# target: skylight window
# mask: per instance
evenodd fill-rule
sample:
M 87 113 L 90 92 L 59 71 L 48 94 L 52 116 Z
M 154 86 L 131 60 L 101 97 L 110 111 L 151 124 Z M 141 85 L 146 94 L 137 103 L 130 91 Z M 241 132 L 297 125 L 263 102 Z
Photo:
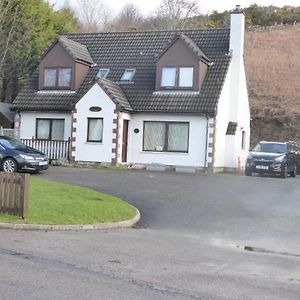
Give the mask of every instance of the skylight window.
M 101 79 L 106 79 L 108 75 L 110 70 L 106 68 L 103 68 L 99 69 L 99 70 L 97 74 L 97 77 Z
M 133 78 L 136 72 L 136 69 L 126 69 L 121 78 L 121 81 L 132 81 Z

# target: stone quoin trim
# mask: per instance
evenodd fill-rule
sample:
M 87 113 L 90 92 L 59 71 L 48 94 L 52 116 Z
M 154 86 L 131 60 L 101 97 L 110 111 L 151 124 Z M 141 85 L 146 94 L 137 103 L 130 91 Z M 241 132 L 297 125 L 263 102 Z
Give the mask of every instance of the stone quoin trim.
M 207 160 L 207 165 L 209 168 L 213 168 L 214 164 L 215 145 L 216 129 L 216 120 L 215 118 L 211 118 L 209 119 L 208 128 L 208 137 Z
M 75 161 L 76 149 L 76 138 L 77 120 L 77 109 L 76 109 L 72 111 L 71 122 L 71 135 L 70 152 L 70 159 L 71 161 Z
M 113 130 L 112 147 L 112 157 L 111 162 L 112 164 L 116 164 L 117 163 L 118 151 L 118 145 L 117 140 L 119 129 L 119 113 L 115 108 L 114 112 L 113 123 Z

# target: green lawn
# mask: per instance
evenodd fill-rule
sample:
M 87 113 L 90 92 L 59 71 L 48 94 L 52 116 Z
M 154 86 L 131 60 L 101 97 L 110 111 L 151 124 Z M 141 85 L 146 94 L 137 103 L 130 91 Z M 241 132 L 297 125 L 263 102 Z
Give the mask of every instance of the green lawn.
M 42 179 L 31 176 L 29 206 L 29 223 L 40 224 L 89 224 L 120 221 L 132 218 L 135 214 L 134 208 L 129 205 L 124 201 L 119 198 L 113 196 L 100 193 L 89 189 Z M 9 222 L 22 223 L 23 219 L 5 214 L 0 214 L 0 222 Z

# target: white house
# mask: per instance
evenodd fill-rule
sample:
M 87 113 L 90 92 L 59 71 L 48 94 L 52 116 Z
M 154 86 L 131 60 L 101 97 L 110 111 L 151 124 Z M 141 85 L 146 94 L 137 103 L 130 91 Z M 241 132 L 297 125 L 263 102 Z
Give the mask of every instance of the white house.
M 250 130 L 250 118 L 243 53 L 245 17 L 238 6 L 231 16 L 231 27 L 223 29 L 97 33 L 79 33 L 62 36 L 55 40 L 42 56 L 39 67 L 13 103 L 15 113 L 15 127 L 20 129 L 20 135 L 22 139 L 71 140 L 70 158 L 75 161 L 113 163 L 120 163 L 171 166 L 181 168 L 210 169 L 214 171 L 243 168 L 249 146 Z

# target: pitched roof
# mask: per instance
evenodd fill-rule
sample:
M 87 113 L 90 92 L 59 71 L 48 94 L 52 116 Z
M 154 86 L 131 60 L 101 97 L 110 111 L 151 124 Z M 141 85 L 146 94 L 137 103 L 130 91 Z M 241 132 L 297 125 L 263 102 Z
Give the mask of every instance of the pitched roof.
M 196 55 L 200 60 L 204 60 L 204 62 L 208 63 L 209 61 L 208 57 L 204 54 L 202 50 L 198 47 L 196 43 L 184 34 L 182 32 L 175 37 L 171 43 L 169 43 L 157 57 L 157 59 L 161 57 L 178 39 L 182 40 L 186 46 L 192 50 L 192 52 L 196 54 Z
M 124 93 L 118 84 L 109 80 L 104 79 L 100 79 L 99 78 L 98 83 L 112 100 L 113 101 L 120 107 L 130 111 L 132 111 L 132 109 Z
M 64 36 L 60 36 L 52 43 L 50 47 L 47 48 L 45 52 L 41 55 L 41 59 L 42 58 L 58 43 L 60 43 L 74 60 L 79 60 L 85 62 L 89 64 L 94 64 L 93 60 L 86 46 L 78 42 L 76 42 Z
M 38 92 L 38 79 L 36 71 L 29 84 L 24 87 L 14 102 L 13 108 L 23 110 L 70 110 L 73 104 L 85 94 L 97 80 L 96 76 L 100 68 L 106 68 L 110 69 L 107 79 L 111 82 L 120 83 L 116 86 L 109 83 L 109 87 L 102 82 L 108 89 L 113 96 L 115 90 L 122 91 L 131 107 L 135 112 L 163 112 L 186 113 L 201 113 L 215 115 L 218 101 L 230 61 L 229 50 L 229 43 L 230 29 L 206 29 L 200 30 L 125 32 L 97 33 L 84 33 L 70 34 L 63 37 L 69 40 L 86 46 L 96 66 L 91 67 L 86 77 L 75 95 L 67 94 L 50 94 L 46 95 Z M 211 62 L 200 91 L 196 93 L 192 92 L 177 93 L 173 92 L 155 92 L 156 78 L 156 58 L 178 35 L 200 55 L 205 55 Z M 124 83 L 119 82 L 123 72 L 128 68 L 137 69 L 132 83 Z

